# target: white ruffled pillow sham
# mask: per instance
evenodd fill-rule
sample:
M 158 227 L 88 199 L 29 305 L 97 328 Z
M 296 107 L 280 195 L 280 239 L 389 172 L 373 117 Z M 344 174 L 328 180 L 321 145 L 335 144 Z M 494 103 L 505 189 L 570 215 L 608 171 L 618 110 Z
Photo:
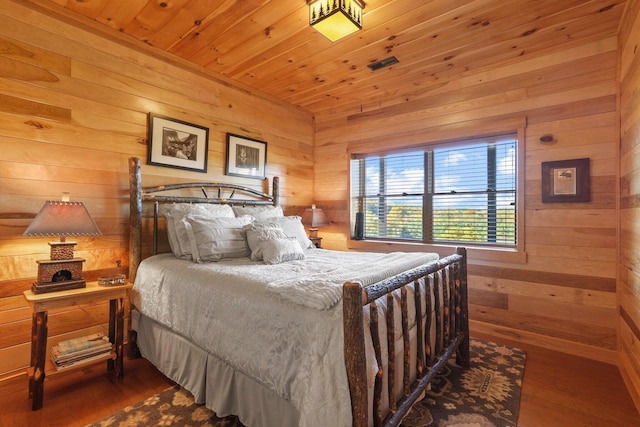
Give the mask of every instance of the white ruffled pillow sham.
M 166 222 L 168 240 L 173 253 L 176 257 L 190 259 L 192 258 L 191 245 L 182 220 L 186 215 L 197 215 L 212 218 L 234 218 L 235 215 L 230 205 L 202 204 L 177 203 L 173 204 L 160 205 L 160 213 L 165 216 Z
M 189 215 L 184 217 L 182 221 L 186 230 L 189 240 L 191 248 L 192 259 L 196 262 L 204 262 L 219 261 L 225 258 L 233 258 L 250 257 L 250 252 L 246 238 L 246 234 L 242 227 L 252 222 L 253 217 L 249 216 L 244 216 L 236 218 L 213 218 L 202 216 Z
M 255 219 L 260 220 L 273 217 L 282 217 L 284 214 L 281 206 L 270 206 L 233 206 L 233 211 L 237 217 L 245 215 L 252 215 Z

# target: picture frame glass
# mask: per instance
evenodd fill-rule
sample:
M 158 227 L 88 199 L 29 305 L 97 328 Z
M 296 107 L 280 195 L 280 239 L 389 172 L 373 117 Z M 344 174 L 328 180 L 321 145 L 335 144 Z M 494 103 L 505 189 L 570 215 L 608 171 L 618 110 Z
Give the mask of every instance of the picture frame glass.
M 261 179 L 264 179 L 266 175 L 266 150 L 267 144 L 266 142 L 229 133 L 227 136 L 227 150 L 226 173 L 227 175 Z
M 208 128 L 171 118 L 150 113 L 149 122 L 149 147 L 148 164 L 169 167 L 205 172 L 207 171 L 208 140 Z
M 570 168 L 559 168 L 553 169 L 553 195 L 577 195 L 577 178 L 576 180 L 577 169 L 574 167 Z

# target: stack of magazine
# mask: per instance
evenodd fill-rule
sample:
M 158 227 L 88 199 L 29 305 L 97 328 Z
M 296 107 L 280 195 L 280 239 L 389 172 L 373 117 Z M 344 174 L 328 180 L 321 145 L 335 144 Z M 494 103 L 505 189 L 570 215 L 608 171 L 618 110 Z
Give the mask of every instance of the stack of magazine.
M 112 350 L 112 346 L 107 336 L 103 333 L 98 333 L 90 335 L 60 342 L 57 346 L 52 347 L 52 353 L 51 358 L 57 370 L 68 368 L 80 363 L 102 358 Z

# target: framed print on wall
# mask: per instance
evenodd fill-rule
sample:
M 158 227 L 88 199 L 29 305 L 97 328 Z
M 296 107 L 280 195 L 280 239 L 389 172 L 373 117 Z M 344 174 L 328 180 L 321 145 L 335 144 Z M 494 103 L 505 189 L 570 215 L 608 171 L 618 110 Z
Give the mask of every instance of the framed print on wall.
M 208 128 L 163 116 L 149 113 L 148 140 L 148 164 L 196 171 L 206 173 L 207 169 L 208 139 Z
M 542 203 L 563 202 L 590 202 L 590 158 L 577 159 L 547 162 L 542 162 Z
M 264 179 L 266 175 L 266 155 L 267 143 L 262 141 L 233 134 L 227 132 L 227 142 L 226 173 L 227 175 L 251 178 Z

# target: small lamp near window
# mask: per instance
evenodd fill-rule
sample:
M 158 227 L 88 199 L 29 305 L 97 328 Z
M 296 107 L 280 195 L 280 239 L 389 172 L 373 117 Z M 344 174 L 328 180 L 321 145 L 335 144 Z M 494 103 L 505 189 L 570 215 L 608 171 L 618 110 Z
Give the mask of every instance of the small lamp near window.
M 86 260 L 79 258 L 74 258 L 74 247 L 77 242 L 67 242 L 65 237 L 78 236 L 93 236 L 102 234 L 82 202 L 70 202 L 68 193 L 64 193 L 61 201 L 47 201 L 23 234 L 25 236 L 60 236 L 60 242 L 49 242 L 50 247 L 50 260 L 38 260 L 38 280 L 32 285 L 32 290 L 35 294 L 86 287 L 86 283 L 82 276 L 82 263 Z
M 309 226 L 309 239 L 318 238 L 318 228 L 316 227 L 322 226 L 329 225 L 329 222 L 326 217 L 322 209 L 318 208 L 317 209 L 314 203 L 311 208 L 306 208 L 302 216 L 302 224 Z

